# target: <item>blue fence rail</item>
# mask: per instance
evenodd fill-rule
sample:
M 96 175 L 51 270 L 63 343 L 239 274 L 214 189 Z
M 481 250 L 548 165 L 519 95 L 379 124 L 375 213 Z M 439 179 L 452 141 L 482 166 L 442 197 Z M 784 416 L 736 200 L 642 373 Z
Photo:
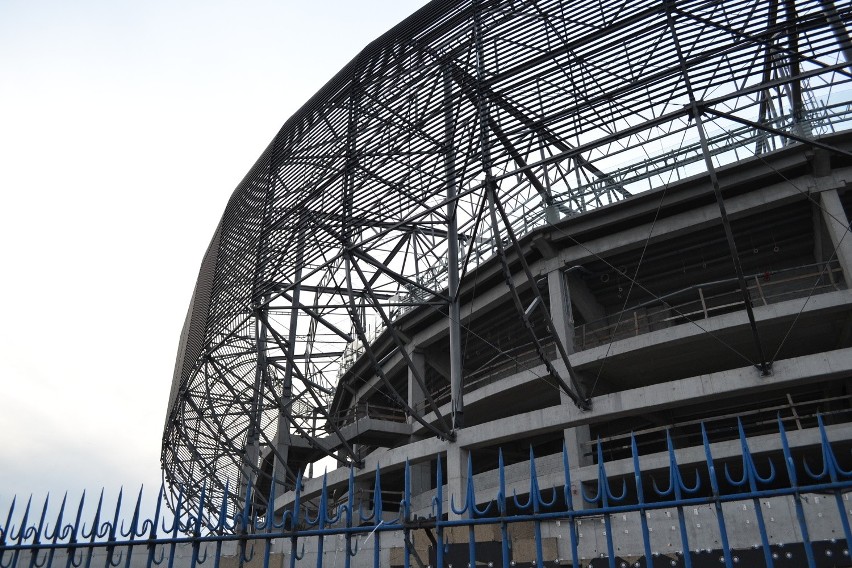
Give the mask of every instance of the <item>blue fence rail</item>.
M 376 470 L 371 500 L 357 504 L 354 472 L 350 470 L 348 490 L 340 504 L 331 503 L 325 476 L 320 496 L 305 502 L 301 477 L 290 502 L 280 515 L 228 514 L 226 499 L 212 516 L 203 494 L 197 510 L 187 510 L 180 494 L 170 511 L 160 490 L 152 519 L 141 519 L 142 492 L 138 494 L 129 519 L 122 519 L 122 494 L 110 514 L 106 514 L 102 492 L 90 522 L 84 522 L 85 494 L 71 514 L 64 498 L 54 520 L 46 500 L 38 514 L 29 500 L 18 514 L 14 500 L 0 530 L 0 568 L 69 568 L 196 567 L 374 566 L 462 567 L 489 566 L 657 567 L 750 566 L 851 566 L 847 544 L 851 542 L 848 493 L 852 485 L 852 470 L 844 470 L 829 438 L 821 416 L 807 453 L 793 453 L 781 417 L 777 421 L 780 451 L 757 458 L 753 453 L 741 422 L 737 424 L 741 453 L 735 463 L 715 459 L 705 427 L 701 426 L 704 460 L 681 467 L 671 436 L 665 433 L 667 464 L 650 474 L 642 470 L 635 438 L 631 436 L 632 474 L 609 477 L 601 443 L 597 445 L 597 481 L 573 486 L 567 450 L 561 453 L 562 485 L 542 490 L 531 448 L 527 493 L 509 495 L 502 451 L 498 457 L 496 493 L 486 500 L 477 489 L 470 461 L 465 494 L 447 496 L 439 456 L 429 515 L 413 514 L 410 466 L 406 464 L 402 499 L 388 507 L 383 501 L 381 471 Z M 713 526 L 709 537 L 701 535 L 698 519 Z M 777 533 L 793 534 L 793 540 L 779 543 Z M 735 546 L 735 541 L 754 539 L 751 547 Z M 785 524 L 782 531 L 767 528 L 772 523 Z

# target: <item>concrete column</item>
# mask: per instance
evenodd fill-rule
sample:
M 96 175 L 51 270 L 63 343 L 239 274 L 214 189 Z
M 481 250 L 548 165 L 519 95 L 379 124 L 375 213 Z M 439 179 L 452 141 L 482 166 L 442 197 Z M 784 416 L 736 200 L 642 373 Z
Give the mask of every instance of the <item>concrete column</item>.
M 551 310 L 551 314 L 555 328 L 555 332 L 564 343 L 569 354 L 575 351 L 574 340 L 574 326 L 571 302 L 571 292 L 568 286 L 566 276 L 562 270 L 557 270 L 548 274 L 548 280 Z M 591 456 L 584 455 L 591 450 L 587 443 L 590 439 L 590 431 L 587 424 L 565 429 L 563 432 L 569 463 L 572 470 L 592 464 Z M 560 392 L 562 405 L 572 405 L 573 403 L 564 392 Z M 589 310 L 599 315 L 601 311 L 593 300 L 586 299 L 585 303 L 596 307 Z M 583 499 L 575 499 L 574 507 L 579 509 L 583 507 Z M 582 289 L 590 296 L 586 287 L 578 280 L 577 288 L 582 284 Z M 583 291 L 578 291 L 581 296 Z
M 425 462 L 410 464 L 411 484 L 411 493 L 413 497 L 431 491 L 432 487 L 432 483 L 431 462 Z
M 413 497 L 431 489 L 431 467 L 429 462 L 410 465 L 411 483 L 411 491 Z M 417 411 L 423 412 L 424 404 L 426 398 L 425 393 L 416 380 L 413 371 L 409 368 L 408 375 L 408 405 Z M 425 378 L 426 367 L 424 354 L 420 351 L 414 351 L 409 354 L 415 369 L 420 376 Z M 410 416 L 406 419 L 410 423 L 415 422 L 414 418 Z
M 450 506 L 450 495 L 455 501 L 456 508 L 462 508 L 464 503 L 467 487 L 467 470 L 469 451 L 455 443 L 450 443 L 447 447 L 447 457 L 446 461 L 447 471 L 447 490 L 445 495 L 446 501 L 445 509 L 448 514 L 448 519 L 452 520 L 462 518 L 453 512 Z
M 568 454 L 569 464 L 572 469 L 593 465 L 592 448 L 589 443 L 591 439 L 589 426 L 584 424 L 564 430 L 566 447 Z
M 593 464 L 593 459 L 591 455 L 592 448 L 588 443 L 591 439 L 589 426 L 584 424 L 572 428 L 568 428 L 563 431 L 567 455 L 571 472 L 573 500 L 573 505 L 576 510 L 584 509 L 591 506 L 582 497 L 582 482 L 579 475 L 579 469 Z
M 416 379 L 413 369 L 408 368 L 408 405 L 413 409 L 419 412 L 423 412 L 426 398 L 425 393 Z M 419 376 L 425 379 L 426 372 L 425 358 L 423 352 L 414 350 L 409 355 L 415 370 Z M 407 419 L 410 424 L 415 421 L 410 415 Z
M 574 325 L 569 292 L 563 271 L 557 269 L 547 274 L 548 282 L 550 313 L 554 327 L 553 331 L 565 347 L 568 354 L 574 353 Z
M 836 189 L 831 189 L 821 192 L 820 197 L 823 219 L 832 244 L 832 248 L 836 249 L 836 256 L 842 269 L 847 289 L 852 281 L 852 237 L 849 233 L 849 220 L 843 207 Z

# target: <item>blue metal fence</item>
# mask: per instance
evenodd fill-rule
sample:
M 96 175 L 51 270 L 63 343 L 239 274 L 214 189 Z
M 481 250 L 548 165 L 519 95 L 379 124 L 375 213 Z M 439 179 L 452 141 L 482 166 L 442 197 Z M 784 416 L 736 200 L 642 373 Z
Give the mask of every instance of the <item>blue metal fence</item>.
M 741 423 L 737 426 L 741 451 L 736 464 L 714 458 L 706 430 L 701 426 L 704 460 L 681 467 L 671 436 L 666 432 L 667 464 L 650 474 L 642 470 L 635 438 L 631 436 L 632 474 L 609 477 L 601 443 L 597 444 L 597 479 L 575 491 L 567 451 L 562 450 L 562 485 L 542 490 L 531 448 L 527 494 L 508 494 L 502 451 L 497 462 L 497 493 L 485 498 L 477 491 L 470 461 L 465 495 L 451 495 L 448 501 L 439 457 L 429 515 L 415 516 L 412 503 L 411 468 L 406 463 L 403 494 L 398 503 L 384 503 L 381 471 L 376 470 L 371 500 L 357 504 L 354 471 L 350 471 L 348 489 L 340 503 L 332 503 L 324 476 L 320 496 L 305 502 L 301 478 L 283 514 L 260 516 L 248 511 L 228 517 L 225 500 L 212 516 L 203 498 L 197 510 L 187 511 L 180 495 L 169 511 L 162 492 L 158 494 L 152 519 L 141 519 L 141 490 L 127 520 L 120 495 L 111 515 L 105 514 L 102 492 L 90 522 L 84 522 L 85 494 L 71 516 L 64 498 L 54 520 L 46 500 L 38 514 L 29 500 L 18 514 L 14 500 L 0 530 L 0 568 L 47 568 L 136 567 L 263 566 L 403 566 L 458 567 L 493 566 L 653 567 L 752 566 L 851 566 L 848 492 L 852 486 L 852 473 L 840 465 L 848 456 L 832 447 L 821 417 L 808 456 L 799 451 L 795 458 L 781 419 L 777 419 L 780 452 L 756 458 Z M 690 515 L 712 525 L 711 537 L 697 537 L 700 526 Z M 755 539 L 753 546 L 737 548 L 730 537 Z M 794 535 L 792 541 L 780 542 L 774 532 Z M 767 528 L 773 522 L 785 525 L 779 532 Z

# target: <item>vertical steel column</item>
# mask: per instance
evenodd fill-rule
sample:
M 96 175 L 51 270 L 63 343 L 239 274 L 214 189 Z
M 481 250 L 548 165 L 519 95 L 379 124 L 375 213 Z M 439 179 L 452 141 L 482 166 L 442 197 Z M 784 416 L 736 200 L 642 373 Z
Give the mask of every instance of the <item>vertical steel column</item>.
M 287 488 L 287 481 L 286 476 L 287 470 L 288 450 L 290 443 L 290 423 L 292 411 L 292 381 L 294 373 L 296 340 L 298 323 L 302 275 L 304 260 L 305 226 L 306 219 L 305 215 L 300 215 L 296 248 L 296 263 L 294 279 L 294 287 L 292 291 L 291 310 L 285 356 L 286 360 L 284 376 L 282 381 L 276 439 L 276 453 L 273 468 L 273 484 L 277 484 L 282 488 Z M 276 488 L 275 494 L 284 494 L 279 492 Z
M 265 376 L 267 369 L 266 352 L 267 330 L 260 315 L 265 310 L 269 295 L 265 295 L 257 307 L 254 320 L 255 336 L 255 346 L 257 358 L 249 419 L 249 425 L 243 457 L 241 488 L 241 496 L 244 510 L 250 512 L 252 507 L 250 494 L 257 489 L 259 475 L 254 479 L 255 472 L 260 470 L 258 466 L 259 450 L 261 401 L 263 388 L 266 383 Z
M 667 20 L 679 61 L 683 78 L 689 98 L 692 116 L 695 121 L 704 159 L 719 210 L 730 253 L 746 310 L 759 360 L 758 368 L 764 376 L 769 376 L 771 363 L 767 363 L 758 333 L 751 300 L 739 257 L 716 171 L 709 148 L 702 118 L 702 111 L 697 102 L 689 76 L 685 58 L 676 32 L 674 19 L 671 8 L 671 0 L 665 0 L 667 8 L 666 13 Z
M 788 29 L 789 61 L 789 70 L 792 81 L 791 86 L 791 97 L 794 133 L 806 138 L 811 138 L 811 129 L 805 118 L 805 111 L 800 73 L 797 15 L 795 0 L 785 0 L 785 12 Z
M 846 62 L 852 64 L 852 41 L 842 18 L 838 15 L 834 0 L 820 0 L 823 11 L 826 15 L 832 30 L 839 44 L 844 55 Z
M 770 122 L 771 99 L 772 95 L 769 89 L 761 90 L 758 119 L 758 124 L 764 124 Z M 772 48 L 772 39 L 770 38 L 766 46 L 766 50 L 763 63 L 762 82 L 768 85 L 772 79 L 772 72 L 775 55 Z M 758 130 L 755 154 L 761 154 L 770 150 L 767 131 L 762 130 Z M 777 13 L 778 7 L 777 0 L 770 0 L 768 4 L 767 24 L 767 28 L 774 27 L 777 19 Z
M 485 180 L 486 187 L 493 182 L 491 171 L 491 155 L 490 151 L 488 99 L 482 85 L 484 78 L 484 51 L 482 43 L 481 14 L 481 0 L 474 0 L 474 38 L 476 54 L 476 76 L 475 81 L 476 97 L 479 125 L 480 156 Z
M 450 68 L 444 66 L 445 154 L 445 169 L 447 193 L 448 294 L 450 299 L 449 308 L 450 377 L 452 409 L 452 428 L 455 430 L 464 427 L 463 380 L 460 323 L 459 286 L 459 245 L 457 221 L 457 198 L 454 145 L 454 126 L 452 116 L 452 80 Z

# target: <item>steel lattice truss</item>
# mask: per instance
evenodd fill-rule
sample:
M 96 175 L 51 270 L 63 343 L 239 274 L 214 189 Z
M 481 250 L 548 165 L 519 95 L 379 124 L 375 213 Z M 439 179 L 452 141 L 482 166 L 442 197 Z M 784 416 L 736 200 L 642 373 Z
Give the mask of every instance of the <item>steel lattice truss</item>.
M 818 135 L 847 128 L 852 118 L 848 36 L 843 22 L 850 19 L 850 3 L 827 0 L 724 0 L 677 2 L 629 0 L 434 1 L 367 47 L 285 124 L 232 196 L 203 261 L 181 341 L 165 427 L 162 460 L 167 481 L 197 501 L 202 486 L 219 496 L 257 477 L 263 452 L 282 452 L 295 437 L 344 462 L 356 459 L 327 411 L 339 374 L 357 357 L 373 357 L 370 340 L 408 311 L 420 308 L 450 315 L 458 280 L 488 258 L 503 257 L 521 235 L 538 227 L 707 170 L 706 157 L 719 166 L 799 141 L 819 146 Z M 437 436 L 452 437 L 455 424 L 448 417 L 427 425 Z M 581 405 L 585 396 L 568 376 L 559 385 Z M 286 488 L 297 473 L 276 465 L 275 479 Z M 388 400 L 421 420 L 399 395 Z M 700 113 L 706 138 L 702 145 L 695 118 Z

